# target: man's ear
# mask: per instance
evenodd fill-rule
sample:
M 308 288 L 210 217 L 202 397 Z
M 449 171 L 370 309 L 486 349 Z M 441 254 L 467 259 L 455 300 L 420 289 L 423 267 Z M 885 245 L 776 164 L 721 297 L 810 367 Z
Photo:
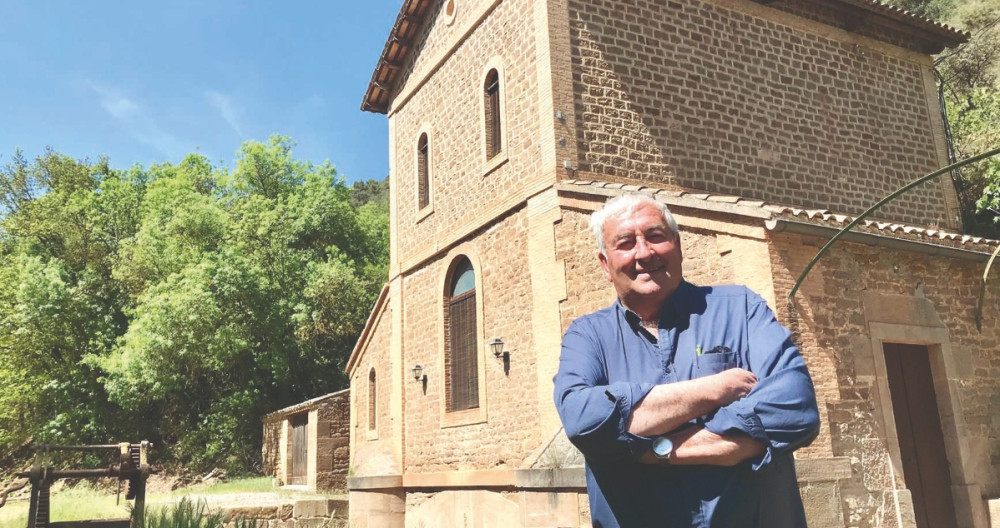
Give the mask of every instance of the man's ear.
M 613 282 L 613 280 L 607 258 L 603 253 L 599 252 L 597 255 L 600 262 L 605 277 L 609 282 Z

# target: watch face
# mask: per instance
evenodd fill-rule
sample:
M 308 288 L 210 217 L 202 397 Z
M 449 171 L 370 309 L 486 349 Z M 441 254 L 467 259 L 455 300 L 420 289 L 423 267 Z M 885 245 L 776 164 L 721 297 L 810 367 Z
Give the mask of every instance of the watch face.
M 658 457 L 667 457 L 673 451 L 673 445 L 671 440 L 665 437 L 660 437 L 655 439 L 652 445 L 653 453 Z

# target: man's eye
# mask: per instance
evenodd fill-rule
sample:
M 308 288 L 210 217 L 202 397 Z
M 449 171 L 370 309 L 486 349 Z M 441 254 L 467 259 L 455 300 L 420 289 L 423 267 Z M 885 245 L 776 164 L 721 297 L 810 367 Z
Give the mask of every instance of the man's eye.
M 635 246 L 635 239 L 622 239 L 617 242 L 615 248 L 619 250 L 628 250 Z

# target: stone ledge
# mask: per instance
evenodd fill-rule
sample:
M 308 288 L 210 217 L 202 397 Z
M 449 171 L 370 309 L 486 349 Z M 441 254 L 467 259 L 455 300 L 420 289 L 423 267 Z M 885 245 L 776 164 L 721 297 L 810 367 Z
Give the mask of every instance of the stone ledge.
M 403 480 L 402 475 L 383 475 L 379 476 L 347 477 L 347 488 L 350 490 L 365 490 L 386 489 L 401 488 Z
M 300 518 L 329 517 L 339 509 L 346 508 L 346 501 L 333 499 L 309 499 L 296 501 L 294 504 L 293 517 Z
M 569 467 L 571 468 L 461 471 L 408 474 L 404 476 L 392 475 L 348 478 L 348 490 L 355 491 L 401 488 L 456 488 L 499 487 L 533 489 L 566 488 L 586 489 L 584 467 Z
M 797 459 L 795 461 L 797 479 L 800 483 L 823 482 L 827 482 L 851 478 L 852 472 L 849 457 L 830 457 L 828 458 L 819 458 Z
M 539 488 L 543 489 L 554 488 L 575 488 L 586 489 L 585 471 L 584 467 L 572 467 L 570 468 L 546 469 L 523 469 L 515 471 L 515 486 L 519 488 Z
M 512 487 L 514 483 L 514 470 L 467 470 L 463 471 L 452 471 L 428 473 L 417 473 L 405 474 L 402 479 L 404 488 L 464 488 L 487 487 Z

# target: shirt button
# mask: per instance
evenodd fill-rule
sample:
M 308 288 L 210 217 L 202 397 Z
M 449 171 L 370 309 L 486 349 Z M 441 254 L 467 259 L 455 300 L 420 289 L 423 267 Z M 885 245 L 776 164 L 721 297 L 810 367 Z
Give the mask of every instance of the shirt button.
M 670 374 L 672 370 L 672 368 L 668 366 L 668 367 L 665 368 L 665 373 Z

